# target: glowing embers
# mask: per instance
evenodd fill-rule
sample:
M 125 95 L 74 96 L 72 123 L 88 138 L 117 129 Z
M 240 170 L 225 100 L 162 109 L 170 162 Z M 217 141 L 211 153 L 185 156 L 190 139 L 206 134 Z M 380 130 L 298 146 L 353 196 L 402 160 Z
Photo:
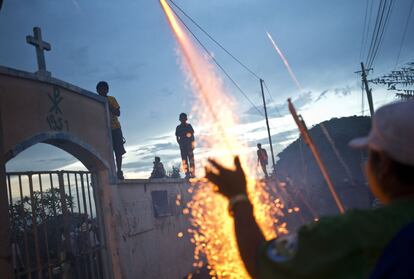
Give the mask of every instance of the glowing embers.
M 246 144 L 240 140 L 237 128 L 238 122 L 236 103 L 225 91 L 221 80 L 215 71 L 207 56 L 202 54 L 189 38 L 166 1 L 160 0 L 162 6 L 179 45 L 179 56 L 182 69 L 185 74 L 194 94 L 195 100 L 191 115 L 199 130 L 197 134 L 198 147 L 206 150 L 207 156 L 218 158 L 220 162 L 228 166 L 233 165 L 233 156 L 238 153 L 248 181 L 248 195 L 254 206 L 254 213 L 257 221 L 267 239 L 274 238 L 278 230 L 277 221 L 277 216 L 281 215 L 281 211 L 274 202 L 275 198 L 271 196 L 265 183 L 255 181 L 253 174 L 256 159 L 249 161 L 247 155 L 252 153 Z M 192 226 L 188 231 L 192 236 L 190 241 L 195 244 L 194 259 L 194 268 L 209 268 L 211 277 L 220 278 L 249 278 L 238 252 L 232 219 L 227 212 L 228 203 L 226 199 L 214 192 L 214 186 L 199 179 L 189 190 L 192 195 L 192 199 L 183 211 L 184 215 L 189 213 Z M 286 223 L 279 226 L 281 231 L 286 233 Z M 204 176 L 201 170 L 196 172 Z M 203 161 L 202 166 L 207 162 Z

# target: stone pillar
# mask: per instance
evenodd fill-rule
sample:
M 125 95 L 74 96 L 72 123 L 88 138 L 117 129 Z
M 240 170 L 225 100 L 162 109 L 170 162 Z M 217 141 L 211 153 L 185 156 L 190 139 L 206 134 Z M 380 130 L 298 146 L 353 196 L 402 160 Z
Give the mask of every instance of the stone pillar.
M 98 207 L 101 212 L 102 219 L 100 221 L 104 223 L 104 236 L 106 245 L 105 249 L 108 258 L 104 260 L 104 264 L 109 261 L 108 268 L 108 273 L 112 274 L 113 278 L 118 279 L 124 278 L 123 276 L 119 252 L 119 242 L 118 231 L 116 225 L 115 215 L 113 203 L 114 201 L 112 187 L 116 187 L 116 185 L 111 185 L 108 171 L 107 170 L 103 171 L 97 171 L 95 178 L 97 198 L 95 200 L 99 203 Z

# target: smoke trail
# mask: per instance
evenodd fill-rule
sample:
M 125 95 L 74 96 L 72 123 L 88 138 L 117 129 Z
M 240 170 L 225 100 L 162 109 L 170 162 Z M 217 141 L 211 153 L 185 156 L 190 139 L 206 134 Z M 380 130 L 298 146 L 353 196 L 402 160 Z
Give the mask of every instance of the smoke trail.
M 297 79 L 290 66 L 287 60 L 273 39 L 271 35 L 267 32 L 266 33 L 276 51 L 279 55 L 287 69 L 289 73 L 289 74 L 299 90 L 301 90 L 303 89 L 301 85 Z

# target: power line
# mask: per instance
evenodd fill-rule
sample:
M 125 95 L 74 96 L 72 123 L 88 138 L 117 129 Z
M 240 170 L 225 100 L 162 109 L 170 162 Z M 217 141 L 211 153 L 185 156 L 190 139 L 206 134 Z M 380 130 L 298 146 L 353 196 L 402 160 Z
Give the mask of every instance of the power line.
M 248 101 L 256 110 L 261 115 L 264 117 L 264 115 L 260 109 L 256 106 L 242 89 L 238 84 L 228 73 L 214 57 L 200 40 L 176 12 L 173 8 L 172 10 L 177 17 L 180 21 L 201 46 L 206 53 L 223 72 L 227 77 L 239 91 Z
M 381 0 L 381 2 L 379 4 L 376 18 L 374 27 L 372 32 L 370 44 L 368 49 L 367 56 L 365 63 L 366 65 L 368 61 L 372 51 L 374 40 L 375 35 L 377 31 L 378 25 L 378 21 L 380 16 L 381 10 L 381 8 L 384 2 L 383 0 Z
M 259 114 L 264 117 L 263 113 L 251 100 L 232 77 L 228 73 L 212 55 L 201 41 L 177 13 L 174 9 L 172 9 L 174 13 L 180 21 L 185 27 L 192 35 L 201 46 L 207 54 L 214 62 L 224 73 L 234 85 L 242 94 Z M 216 40 L 204 29 L 190 16 L 179 6 L 172 0 L 168 0 L 173 4 L 173 6 L 177 9 L 187 18 L 198 28 L 210 39 L 224 51 L 239 64 L 250 73 L 255 77 L 260 80 L 261 78 L 253 71 L 243 63 L 229 51 L 221 44 Z M 272 102 L 275 103 L 275 102 L 266 83 L 263 80 L 266 90 Z M 275 109 L 280 117 L 283 118 L 278 108 L 275 105 Z M 269 123 L 271 128 L 275 129 L 271 123 Z
M 172 0 L 168 0 L 186 17 L 197 27 L 209 38 L 224 51 L 245 69 L 259 80 L 261 79 L 258 75 L 243 63 L 229 51 L 221 44 L 216 40 L 203 28 L 189 15 L 179 6 Z
M 373 9 L 374 4 L 374 0 L 371 0 L 370 5 L 369 12 L 370 10 L 369 15 L 369 17 L 367 26 L 366 35 L 365 33 L 366 37 L 367 37 L 370 30 L 371 23 L 372 19 Z M 367 38 L 366 38 L 364 46 L 364 54 L 367 46 L 368 41 Z
M 373 32 L 372 34 L 371 41 L 367 57 L 366 62 L 367 67 L 370 68 L 369 64 L 376 45 L 377 43 L 379 33 L 383 18 L 385 10 L 385 6 L 387 2 L 387 0 L 381 0 L 380 4 L 379 4 L 375 23 Z
M 394 0 L 381 0 L 378 6 L 377 15 L 374 28 L 372 33 L 370 45 L 367 55 L 366 64 L 367 68 L 371 68 L 373 65 L 376 58 L 388 26 L 389 19 L 394 5 Z
M 366 39 L 366 33 L 368 32 L 367 27 L 367 19 L 368 9 L 370 1 L 371 0 L 366 0 L 365 14 L 364 17 L 364 24 L 362 36 L 361 43 L 360 53 L 359 60 L 361 61 L 363 53 L 365 49 Z
M 395 67 L 397 67 L 402 49 L 406 36 L 407 31 L 413 9 L 414 5 L 414 0 L 412 0 L 407 19 L 405 25 L 403 35 L 401 40 L 399 49 L 395 65 Z
M 373 58 L 372 56 L 371 63 L 369 64 L 369 68 L 371 68 L 373 65 L 377 54 L 383 40 L 383 36 L 386 32 L 388 25 L 388 21 L 392 10 L 394 5 L 394 0 L 391 0 L 389 5 L 388 8 L 386 16 L 384 22 L 381 32 L 381 34 L 376 48 L 374 51 Z

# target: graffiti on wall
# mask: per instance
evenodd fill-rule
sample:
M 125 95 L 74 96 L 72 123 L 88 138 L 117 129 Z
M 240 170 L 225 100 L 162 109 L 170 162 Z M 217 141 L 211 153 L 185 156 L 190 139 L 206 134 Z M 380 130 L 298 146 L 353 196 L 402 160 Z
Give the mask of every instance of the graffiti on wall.
M 61 93 L 58 87 L 54 87 L 53 90 L 53 94 L 48 94 L 48 97 L 51 104 L 51 106 L 48 112 L 46 119 L 48 125 L 51 130 L 60 131 L 64 130 L 69 131 L 69 124 L 68 120 L 64 118 L 63 112 L 61 108 L 62 100 L 64 99 L 61 95 Z

